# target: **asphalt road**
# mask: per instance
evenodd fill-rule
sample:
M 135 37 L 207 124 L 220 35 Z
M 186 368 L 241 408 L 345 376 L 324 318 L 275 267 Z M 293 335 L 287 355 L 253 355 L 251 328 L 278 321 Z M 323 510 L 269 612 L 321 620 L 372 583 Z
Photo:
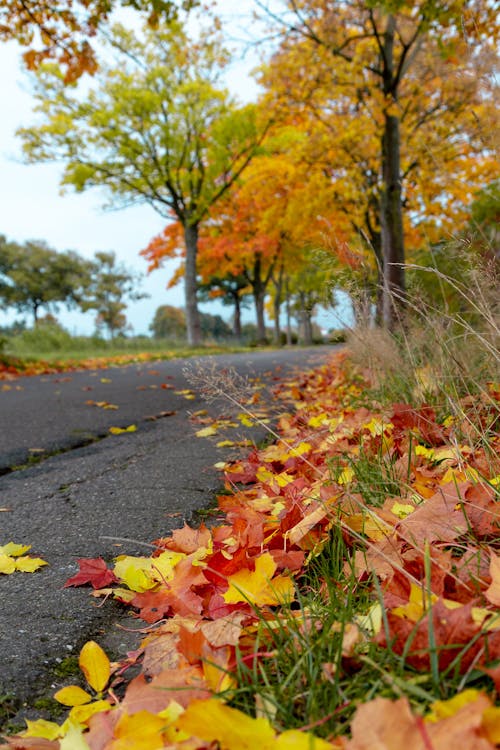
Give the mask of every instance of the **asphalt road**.
M 193 383 L 186 380 L 184 368 L 219 373 L 233 367 L 241 376 L 258 377 L 269 383 L 294 367 L 304 371 L 323 362 L 333 348 L 321 347 L 312 349 L 272 351 L 150 363 L 103 370 L 24 378 L 0 385 L 0 546 L 10 541 L 33 545 L 29 554 L 43 558 L 50 564 L 33 574 L 0 575 L 0 727 L 18 723 L 21 718 L 43 715 L 32 708 L 61 684 L 58 667 L 69 655 L 77 655 L 84 642 L 93 637 L 107 649 L 113 659 L 122 656 L 140 640 L 132 631 L 141 625 L 113 601 L 99 607 L 86 588 L 62 588 L 66 579 L 77 571 L 76 558 L 101 556 L 108 561 L 120 554 L 150 554 L 146 544 L 186 522 L 197 522 L 197 511 L 207 507 L 221 485 L 213 463 L 230 458 L 229 449 L 216 448 L 216 440 L 198 439 L 189 414 L 206 407 L 215 416 L 231 412 L 231 403 L 223 401 L 208 406 Z M 137 431 L 112 436 L 110 426 L 125 427 L 135 423 Z M 257 441 L 266 434 L 260 427 L 245 433 Z M 174 391 L 192 389 L 195 397 L 189 400 Z M 118 409 L 105 409 L 89 402 L 114 404 Z M 231 431 L 232 439 L 244 429 Z

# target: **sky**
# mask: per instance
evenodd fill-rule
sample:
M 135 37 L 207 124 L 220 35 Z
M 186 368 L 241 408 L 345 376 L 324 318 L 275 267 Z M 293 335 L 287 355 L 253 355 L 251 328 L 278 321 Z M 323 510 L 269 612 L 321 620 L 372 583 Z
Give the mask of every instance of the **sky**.
M 30 77 L 23 69 L 20 48 L 15 42 L 0 44 L 0 99 L 2 103 L 2 115 L 0 119 L 0 164 L 2 179 L 2 197 L 0 201 L 0 232 L 10 240 L 22 243 L 30 239 L 43 239 L 56 250 L 75 250 L 85 257 L 92 257 L 96 250 L 115 250 L 118 259 L 132 269 L 145 275 L 140 289 L 151 295 L 146 299 L 128 304 L 126 315 L 134 334 L 147 334 L 157 306 L 164 304 L 183 306 L 182 284 L 171 290 L 166 290 L 166 285 L 177 264 L 174 260 L 148 275 L 146 261 L 138 254 L 165 225 L 165 220 L 149 206 L 138 206 L 116 211 L 102 210 L 106 195 L 104 190 L 94 188 L 84 193 L 61 192 L 59 185 L 62 169 L 62 164 L 22 164 L 20 140 L 15 136 L 15 131 L 34 122 L 33 106 L 34 100 L 30 93 Z M 241 46 L 227 74 L 227 86 L 242 101 L 250 101 L 258 96 L 258 88 L 250 72 L 259 63 L 257 47 Z M 227 19 L 233 39 L 242 38 L 251 25 L 252 0 L 238 0 L 238 14 L 234 13 L 234 0 L 218 0 L 223 19 Z M 61 306 L 57 318 L 72 334 L 90 334 L 95 330 L 93 313 L 69 312 Z M 228 318 L 231 310 L 218 303 L 200 306 L 202 310 Z M 338 313 L 320 314 L 318 321 L 323 327 L 339 327 Z M 8 324 L 21 316 L 13 311 L 0 311 L 0 326 Z M 253 322 L 253 310 L 245 312 L 245 320 Z

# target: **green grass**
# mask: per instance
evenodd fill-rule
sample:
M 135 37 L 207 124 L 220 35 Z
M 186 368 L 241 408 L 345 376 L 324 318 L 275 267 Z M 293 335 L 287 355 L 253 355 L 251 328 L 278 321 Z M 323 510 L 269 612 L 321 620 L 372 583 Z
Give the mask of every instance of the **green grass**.
M 209 343 L 196 347 L 190 347 L 184 342 L 152 339 L 147 337 L 140 337 L 107 341 L 93 337 L 49 336 L 46 332 L 28 331 L 20 335 L 6 340 L 4 344 L 2 355 L 6 361 L 12 360 L 28 364 L 42 361 L 50 364 L 59 363 L 76 363 L 94 359 L 122 357 L 132 358 L 145 354 L 151 355 L 151 359 L 161 360 L 231 352 L 250 351 L 249 347 L 226 344 Z
M 254 648 L 251 653 L 239 652 L 234 673 L 238 686 L 227 695 L 232 705 L 251 715 L 265 715 L 280 730 L 292 728 L 311 728 L 319 736 L 327 737 L 345 734 L 356 707 L 379 696 L 394 700 L 405 696 L 419 713 L 426 711 L 434 701 L 447 699 L 466 687 L 489 689 L 490 681 L 484 673 L 472 669 L 465 677 L 457 670 L 461 659 L 471 644 L 460 651 L 447 669 L 440 672 L 438 668 L 439 650 L 431 638 L 429 650 L 431 670 L 418 672 L 406 660 L 418 623 L 409 637 L 406 652 L 398 654 L 388 645 L 380 645 L 367 628 L 367 613 L 382 597 L 381 586 L 371 577 L 360 583 L 354 572 L 352 564 L 352 550 L 346 543 L 341 529 L 337 525 L 319 556 L 312 560 L 304 576 L 298 583 L 297 600 L 291 606 L 283 604 L 276 618 L 270 619 L 257 610 L 259 621 Z M 349 639 L 355 636 L 357 626 L 360 635 L 356 645 L 349 647 Z

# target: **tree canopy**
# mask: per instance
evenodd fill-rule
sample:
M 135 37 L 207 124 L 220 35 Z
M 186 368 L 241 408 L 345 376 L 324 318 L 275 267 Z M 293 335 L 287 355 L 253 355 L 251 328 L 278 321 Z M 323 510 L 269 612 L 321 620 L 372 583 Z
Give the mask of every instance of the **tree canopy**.
M 13 307 L 18 311 L 32 314 L 34 323 L 37 323 L 41 307 L 47 311 L 56 310 L 61 303 L 71 306 L 79 305 L 83 297 L 88 269 L 87 263 L 76 253 L 72 251 L 61 253 L 55 251 L 42 240 L 33 240 L 20 244 L 8 241 L 4 236 L 0 236 L 0 299 L 6 307 Z
M 24 59 L 29 69 L 37 69 L 45 60 L 56 60 L 64 71 L 65 82 L 72 82 L 86 72 L 93 74 L 97 68 L 97 62 L 95 49 L 91 42 L 99 30 L 108 20 L 112 12 L 119 7 L 129 7 L 146 13 L 150 26 L 156 26 L 161 19 L 168 19 L 175 15 L 179 7 L 188 10 L 197 4 L 196 0 L 184 0 L 176 6 L 175 0 L 60 0 L 56 5 L 45 0 L 0 0 L 0 40 L 5 41 L 14 39 L 26 48 Z
M 267 84 L 287 116 L 297 117 L 305 111 L 330 132 L 328 168 L 333 181 L 348 187 L 348 195 L 357 183 L 365 218 L 363 229 L 370 229 L 379 263 L 384 292 L 384 318 L 390 326 L 405 295 L 405 216 L 443 209 L 443 195 L 457 196 L 462 180 L 451 188 L 447 177 L 449 164 L 475 171 L 478 150 L 486 153 L 490 147 L 480 117 L 490 105 L 488 97 L 480 94 L 489 86 L 485 70 L 492 65 L 499 28 L 494 5 L 480 0 L 443 3 L 431 0 L 389 2 L 358 0 L 326 4 L 320 0 L 286 3 L 287 10 L 280 14 L 275 4 L 267 6 L 268 15 L 283 34 L 280 46 L 271 63 Z
M 116 62 L 103 68 L 96 84 L 83 99 L 73 87 L 68 87 L 59 68 L 54 66 L 43 67 L 39 72 L 36 91 L 37 109 L 41 116 L 41 124 L 20 131 L 28 161 L 61 160 L 65 165 L 62 183 L 80 191 L 96 186 L 105 186 L 113 206 L 121 207 L 137 203 L 147 203 L 163 216 L 177 219 L 183 227 L 186 248 L 185 303 L 189 343 L 198 343 L 201 333 L 196 297 L 196 266 L 199 226 L 209 210 L 226 192 L 243 171 L 257 151 L 265 127 L 258 126 L 254 105 L 238 106 L 218 81 L 227 56 L 216 30 L 210 29 L 195 43 L 179 21 L 173 21 L 168 26 L 154 30 L 146 28 L 141 36 L 116 26 L 110 44 L 116 55 Z
M 116 255 L 113 251 L 105 252 L 101 251 L 95 253 L 94 260 L 89 263 L 89 271 L 85 286 L 81 307 L 83 311 L 95 310 L 97 314 L 96 319 L 97 328 L 103 328 L 107 330 L 111 339 L 118 333 L 123 333 L 127 326 L 127 320 L 124 312 L 127 306 L 126 300 L 136 301 L 148 296 L 139 290 L 140 275 L 129 270 L 123 263 L 117 262 Z

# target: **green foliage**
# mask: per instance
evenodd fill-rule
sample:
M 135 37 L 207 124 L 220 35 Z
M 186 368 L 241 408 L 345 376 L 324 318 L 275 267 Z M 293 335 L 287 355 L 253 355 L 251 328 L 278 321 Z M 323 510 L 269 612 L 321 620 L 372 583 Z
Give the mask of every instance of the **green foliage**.
M 46 66 L 40 71 L 36 85 L 37 111 L 42 114 L 42 125 L 19 130 L 27 159 L 32 162 L 62 159 L 66 164 L 63 183 L 81 191 L 96 185 L 107 187 L 113 206 L 147 202 L 161 214 L 169 218 L 172 211 L 185 223 L 195 223 L 203 217 L 211 204 L 226 188 L 241 166 L 241 160 L 253 152 L 256 128 L 254 107 L 237 108 L 225 89 L 218 85 L 218 79 L 228 57 L 216 32 L 204 33 L 197 44 L 192 43 L 179 22 L 174 21 L 169 25 L 153 30 L 148 28 L 139 36 L 118 26 L 113 29 L 110 44 L 115 60 L 110 66 L 104 67 L 97 83 L 83 100 L 75 91 L 66 87 L 57 66 Z
M 154 337 L 158 339 L 162 338 L 178 340 L 185 340 L 185 313 L 183 309 L 168 305 L 162 305 L 156 309 L 155 315 L 150 327 Z M 227 324 L 220 315 L 213 315 L 209 313 L 200 313 L 200 320 L 201 330 L 204 338 L 218 340 L 230 338 L 232 334 L 231 328 Z
M 497 264 L 500 264 L 500 180 L 496 180 L 486 187 L 478 194 L 471 207 L 470 237 L 472 248 Z
M 59 68 L 48 64 L 39 71 L 36 86 L 37 110 L 41 115 L 41 124 L 19 130 L 27 160 L 31 163 L 58 160 L 66 163 L 62 183 L 80 192 L 97 185 L 106 187 L 110 205 L 118 207 L 147 203 L 165 218 L 176 217 L 184 228 L 186 243 L 185 288 L 188 341 L 196 345 L 200 337 L 196 292 L 196 260 L 198 245 L 198 225 L 206 216 L 210 207 L 225 193 L 242 172 L 253 156 L 263 135 L 258 129 L 254 105 L 238 107 L 218 81 L 228 57 L 216 28 L 202 33 L 195 43 L 177 19 L 166 26 L 145 29 L 141 36 L 116 25 L 111 33 L 109 45 L 114 61 L 102 70 L 99 78 L 83 99 L 75 90 L 68 87 Z
M 40 308 L 57 310 L 58 304 L 63 303 L 69 306 L 75 306 L 81 301 L 87 270 L 86 263 L 73 251 L 58 253 L 41 240 L 24 242 L 23 246 L 14 242 L 8 242 L 5 237 L 0 236 L 0 298 L 7 307 L 12 307 L 21 312 L 30 312 L 36 324 Z
M 36 351 L 45 354 L 52 352 L 62 352 L 67 350 L 74 346 L 75 338 L 57 322 L 48 321 L 41 319 L 34 328 L 23 331 L 15 336 L 9 341 L 8 345 L 10 352 L 14 349 L 16 354 L 20 355 Z
M 140 275 L 128 270 L 124 264 L 117 262 L 115 252 L 96 252 L 94 261 L 89 264 L 89 275 L 85 285 L 85 296 L 81 303 L 82 310 L 96 310 L 97 314 L 96 320 L 97 328 L 103 328 L 107 330 L 112 340 L 117 333 L 122 333 L 126 330 L 127 322 L 124 312 L 126 308 L 126 299 L 136 301 L 148 296 L 140 291 L 137 287 L 141 279 Z
M 180 340 L 185 339 L 185 314 L 182 309 L 169 305 L 161 305 L 156 311 L 152 322 L 150 326 L 152 333 L 155 338 L 171 338 Z
M 212 338 L 216 340 L 226 339 L 232 337 L 232 332 L 230 327 L 223 319 L 220 315 L 213 315 L 209 313 L 200 313 L 200 323 L 202 332 L 205 338 Z

